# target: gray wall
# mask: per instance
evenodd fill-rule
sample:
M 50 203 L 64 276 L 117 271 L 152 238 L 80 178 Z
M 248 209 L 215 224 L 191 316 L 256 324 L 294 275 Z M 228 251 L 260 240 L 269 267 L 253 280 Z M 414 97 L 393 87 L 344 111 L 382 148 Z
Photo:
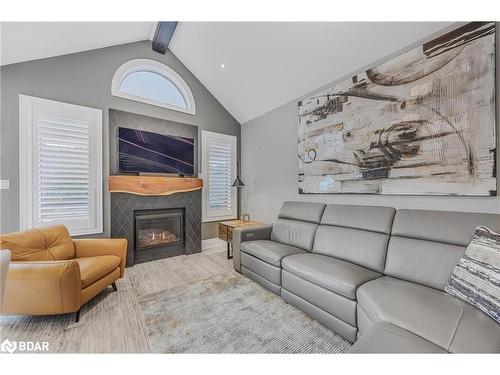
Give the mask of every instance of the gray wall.
M 1 164 L 0 178 L 10 180 L 10 190 L 0 190 L 1 215 L 0 233 L 19 230 L 19 168 L 18 95 L 22 94 L 102 109 L 103 113 L 103 153 L 104 236 L 109 234 L 109 193 L 107 193 L 107 177 L 109 173 L 109 134 L 108 111 L 111 108 L 198 126 L 198 130 L 208 130 L 237 136 L 239 141 L 240 125 L 182 63 L 169 51 L 164 56 L 152 51 L 150 40 L 117 46 L 5 66 L 1 67 L 1 126 L 0 130 L 1 146 Z M 148 105 L 112 96 L 110 88 L 112 78 L 115 71 L 124 62 L 138 58 L 152 59 L 164 63 L 173 69 L 186 81 L 193 93 L 196 104 L 196 116 Z M 208 224 L 203 227 L 204 238 L 213 237 L 216 225 Z
M 298 194 L 297 117 L 297 101 L 302 99 L 313 93 L 305 93 L 303 97 L 297 99 L 242 125 L 242 146 L 241 153 L 242 177 L 247 186 L 242 193 L 242 211 L 250 213 L 251 218 L 268 222 L 273 222 L 283 201 L 287 200 L 314 201 L 330 203 L 391 206 L 397 208 L 414 208 L 476 212 L 500 213 L 500 197 L 487 197 L 391 196 L 366 195 Z M 381 56 L 381 59 L 365 67 L 356 68 L 356 61 L 352 61 L 354 71 L 323 87 L 326 88 L 399 54 L 458 26 L 458 24 L 439 33 L 429 36 L 426 40 L 413 43 L 406 48 L 389 56 Z M 499 128 L 500 120 L 498 116 L 500 112 L 497 109 L 497 146 L 499 142 L 500 134 Z M 499 53 L 499 32 L 497 23 L 497 54 Z M 500 161 L 500 153 L 497 152 L 497 177 Z M 500 71 L 499 60 L 497 55 L 497 75 Z M 497 85 L 497 107 L 500 93 Z

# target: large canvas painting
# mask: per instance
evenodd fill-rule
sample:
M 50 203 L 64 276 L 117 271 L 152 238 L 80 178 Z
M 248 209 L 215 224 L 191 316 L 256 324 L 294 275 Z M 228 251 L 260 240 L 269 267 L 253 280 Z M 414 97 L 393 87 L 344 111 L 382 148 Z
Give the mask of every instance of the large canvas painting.
M 495 23 L 474 22 L 466 25 L 370 69 L 298 103 L 299 193 L 344 193 L 430 195 L 461 195 L 484 196 L 496 195 L 495 78 Z

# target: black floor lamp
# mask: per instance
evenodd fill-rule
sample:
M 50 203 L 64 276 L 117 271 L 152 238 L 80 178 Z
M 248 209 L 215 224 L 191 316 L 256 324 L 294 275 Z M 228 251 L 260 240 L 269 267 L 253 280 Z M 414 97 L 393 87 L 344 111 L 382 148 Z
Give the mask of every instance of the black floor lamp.
M 240 175 L 239 164 L 237 161 L 237 174 L 236 178 L 233 183 L 232 186 L 237 188 L 238 189 L 237 200 L 237 219 L 240 220 L 241 211 L 241 207 L 240 188 L 242 188 L 246 186 L 240 178 Z

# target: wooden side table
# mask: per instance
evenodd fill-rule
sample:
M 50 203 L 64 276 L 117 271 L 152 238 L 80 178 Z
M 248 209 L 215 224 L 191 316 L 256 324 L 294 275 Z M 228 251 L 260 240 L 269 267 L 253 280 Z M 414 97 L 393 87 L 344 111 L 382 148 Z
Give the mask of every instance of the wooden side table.
M 232 233 L 234 228 L 242 227 L 255 226 L 262 225 L 262 223 L 255 221 L 230 220 L 230 221 L 219 222 L 219 232 L 218 237 L 223 240 L 227 242 L 227 259 L 233 259 L 232 250 L 233 250 Z

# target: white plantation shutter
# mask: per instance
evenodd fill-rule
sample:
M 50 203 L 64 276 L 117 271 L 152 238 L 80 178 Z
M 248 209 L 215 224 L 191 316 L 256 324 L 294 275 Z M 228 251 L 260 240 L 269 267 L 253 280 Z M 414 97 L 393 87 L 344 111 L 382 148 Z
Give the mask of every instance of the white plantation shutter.
M 231 187 L 236 175 L 236 137 L 228 135 L 210 132 L 206 131 L 202 131 L 202 144 L 203 166 L 204 188 L 204 221 L 209 221 L 231 219 L 235 218 L 237 214 L 236 201 L 236 188 Z
M 232 164 L 231 145 L 222 143 L 213 142 L 208 144 L 208 188 L 209 208 L 214 209 L 231 209 L 232 187 Z
M 22 131 L 21 146 L 23 154 L 27 151 L 32 155 L 32 159 L 25 157 L 21 165 L 21 177 L 26 197 L 22 197 L 21 208 L 21 228 L 26 228 L 65 224 L 73 235 L 102 232 L 102 195 L 101 191 L 102 177 L 101 167 L 102 157 L 101 136 L 102 112 L 99 110 L 36 98 L 21 96 L 20 103 Z M 27 188 L 31 187 L 29 194 Z
M 37 221 L 39 226 L 68 221 L 89 221 L 91 214 L 91 196 L 89 155 L 90 141 L 90 133 L 88 124 L 71 123 L 67 121 L 47 118 L 39 121 L 37 132 L 36 145 L 37 164 L 35 180 L 37 184 L 35 189 L 37 205 Z

